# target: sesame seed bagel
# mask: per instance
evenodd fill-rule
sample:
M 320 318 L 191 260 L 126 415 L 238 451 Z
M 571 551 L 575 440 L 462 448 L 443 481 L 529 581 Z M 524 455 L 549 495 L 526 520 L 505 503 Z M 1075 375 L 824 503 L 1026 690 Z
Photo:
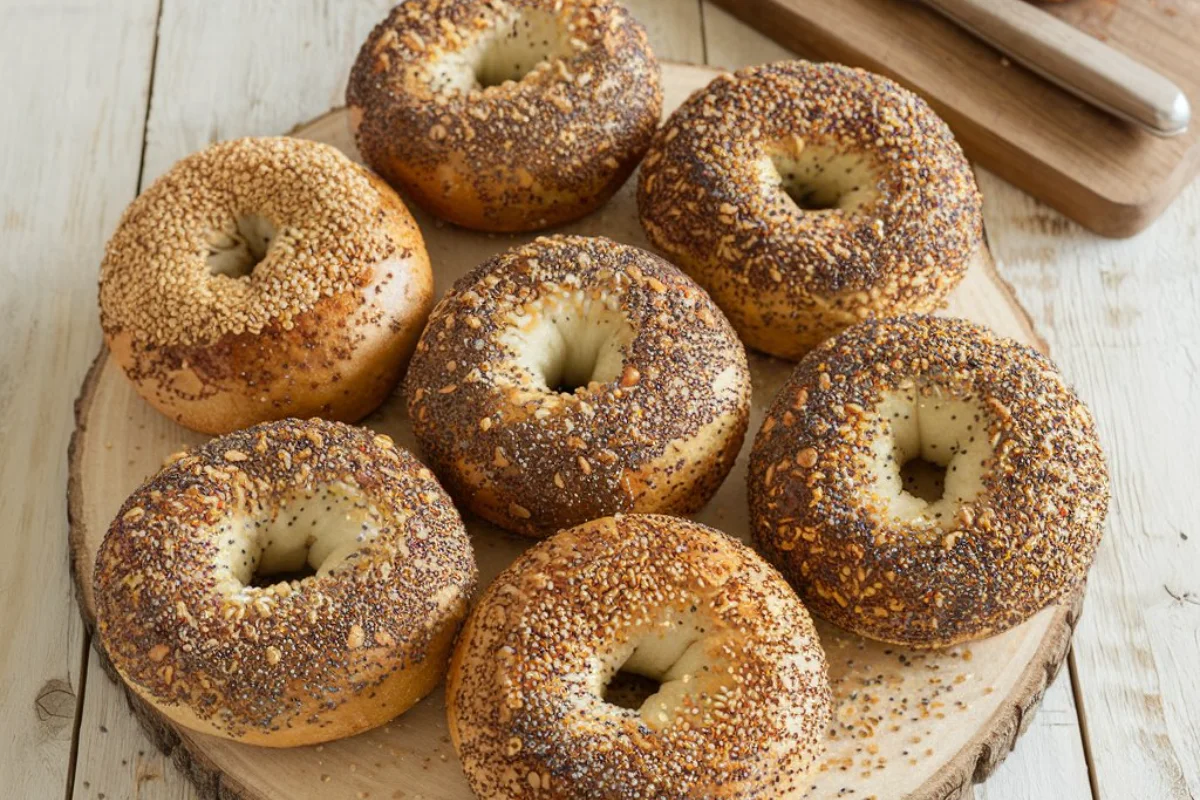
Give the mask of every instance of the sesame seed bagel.
M 749 347 L 792 360 L 843 328 L 867 317 L 934 310 L 961 278 L 982 241 L 981 198 L 970 166 L 947 126 L 923 100 L 884 77 L 838 65 L 792 61 L 751 68 L 714 79 L 673 114 L 655 138 L 639 176 L 638 203 L 642 223 L 651 241 L 709 291 Z
M 410 0 L 397 6 L 366 40 L 353 67 L 346 95 L 360 150 L 368 164 L 430 212 L 459 225 L 486 231 L 527 231 L 578 219 L 606 201 L 635 169 L 659 121 L 662 102 L 659 69 L 642 26 L 613 0 Z
M 464 616 L 476 578 L 474 558 L 460 517 L 430 471 L 384 436 L 333 422 L 288 420 L 261 425 L 213 440 L 193 452 L 179 454 L 125 502 L 99 549 L 94 582 L 100 642 L 129 687 L 171 720 L 193 730 L 252 744 L 276 747 L 307 745 L 351 735 L 393 719 L 434 688 L 442 678 L 454 636 Z
M 181 425 L 207 433 L 222 433 L 270 419 L 314 416 L 355 422 L 378 406 L 397 383 L 432 304 L 432 274 L 421 234 L 407 209 L 389 186 L 332 147 L 309 141 L 281 137 L 243 139 L 216 144 L 177 163 L 129 206 L 109 242 L 100 273 L 101 322 L 109 350 L 142 397 Z
M 405 382 L 413 428 L 429 461 L 459 503 L 506 529 L 536 538 L 608 514 L 622 511 L 686 513 L 703 507 L 726 476 L 743 441 L 749 413 L 750 381 L 745 352 L 726 319 L 699 286 L 665 261 L 645 251 L 602 238 L 555 235 L 503 252 L 459 280 L 435 309 L 419 343 Z
M 804 777 L 820 752 L 831 703 L 825 658 L 807 611 L 779 574 L 747 547 L 720 532 L 687 520 L 653 514 L 602 518 L 561 533 L 527 551 L 492 583 L 468 620 L 454 652 L 446 692 L 450 734 L 472 788 L 479 798 L 622 800 L 650 798 L 799 798 L 808 787 Z M 616 705 L 606 691 L 617 672 L 644 676 L 661 684 L 639 705 Z
M 1082 586 L 1099 542 L 1109 499 L 1107 471 L 1092 417 L 1049 360 L 1032 349 L 967 321 L 913 315 L 855 325 L 805 356 L 774 401 L 752 448 L 748 477 L 752 532 L 759 549 L 784 573 L 814 613 L 863 636 L 918 648 L 941 647 L 992 635 L 1016 625 Z

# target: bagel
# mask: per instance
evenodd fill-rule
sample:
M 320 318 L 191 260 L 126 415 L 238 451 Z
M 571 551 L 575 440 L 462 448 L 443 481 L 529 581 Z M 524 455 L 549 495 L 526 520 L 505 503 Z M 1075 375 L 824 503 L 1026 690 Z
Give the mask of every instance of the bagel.
M 993 635 L 1021 623 L 1045 607 L 1081 589 L 1100 540 L 1109 498 L 1107 470 L 1092 416 L 1048 359 L 1026 346 L 965 321 L 916 315 L 861 323 L 806 355 L 771 405 L 751 451 L 748 480 L 752 533 L 759 550 L 784 573 L 813 612 L 860 635 L 917 648 L 941 647 Z M 908 465 L 923 465 L 932 480 L 923 481 Z
M 698 510 L 713 495 L 731 467 L 743 441 L 749 413 L 750 382 L 745 353 L 731 327 L 701 288 L 667 262 L 645 251 L 601 238 L 555 235 L 501 253 L 459 280 L 435 309 L 417 347 L 405 384 L 414 432 L 430 464 L 459 503 L 503 528 L 536 537 L 620 511 L 683 513 Z
M 831 697 L 824 656 L 808 614 L 782 578 L 748 547 L 712 529 L 684 519 L 649 514 L 599 519 L 561 533 L 527 551 L 492 583 L 467 621 L 452 658 L 446 693 L 450 735 L 473 791 L 481 798 L 588 800 L 600 798 L 800 798 L 809 787 L 805 777 L 821 749 L 830 715 Z M 618 671 L 643 675 L 662 684 L 637 707 L 619 707 L 605 693 Z
M 108 243 L 100 273 L 100 318 L 109 352 L 144 399 L 180 424 L 204 433 L 223 433 L 263 421 L 295 416 L 357 421 L 378 406 L 397 384 L 432 304 L 432 274 L 420 231 L 401 201 L 385 183 L 328 145 L 283 137 L 243 139 L 216 144 L 177 163 L 129 206 Z
M 638 195 L 639 216 L 650 240 L 702 285 L 724 311 L 748 347 L 794 360 L 834 333 L 865 318 L 935 310 L 961 278 L 982 242 L 981 198 L 971 168 L 947 126 L 922 99 L 884 77 L 838 65 L 794 61 L 754 67 L 718 77 L 682 105 L 657 134 L 640 172 Z
M 517 0 L 501 3 L 488 0 L 410 0 L 399 5 L 373 31 L 361 49 L 350 76 L 346 97 L 360 152 L 368 164 L 431 213 L 465 227 L 488 231 L 528 231 L 578 219 L 605 202 L 634 170 L 658 124 L 662 103 L 659 68 L 642 26 L 613 0 Z
M 393 719 L 434 688 L 440 681 L 477 577 L 474 559 L 462 520 L 430 471 L 385 436 L 333 422 L 284 420 L 239 431 L 177 456 L 125 502 L 99 548 L 94 581 L 99 642 L 115 669 L 138 696 L 174 722 L 192 730 L 251 744 L 275 747 L 307 745 L 351 735 Z

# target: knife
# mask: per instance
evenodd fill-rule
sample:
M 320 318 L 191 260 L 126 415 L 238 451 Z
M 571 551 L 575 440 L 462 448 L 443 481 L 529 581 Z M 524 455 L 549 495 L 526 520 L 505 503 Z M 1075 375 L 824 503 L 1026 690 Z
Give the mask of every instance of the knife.
M 1167 137 L 1181 134 L 1187 129 L 1191 115 L 1189 101 L 1181 89 L 1168 78 L 1097 39 L 1022 0 L 922 0 L 925 4 L 1034 72 L 1094 106 L 1159 136 Z

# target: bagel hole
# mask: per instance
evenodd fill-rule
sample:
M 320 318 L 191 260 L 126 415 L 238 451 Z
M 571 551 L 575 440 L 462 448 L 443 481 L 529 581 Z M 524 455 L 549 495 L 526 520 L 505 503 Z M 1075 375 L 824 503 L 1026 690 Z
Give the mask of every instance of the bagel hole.
M 874 432 L 872 451 L 874 494 L 894 522 L 922 527 L 952 527 L 962 506 L 975 500 L 981 492 L 992 451 L 989 436 L 987 416 L 976 398 L 949 396 L 936 387 L 919 388 L 915 386 L 886 394 L 875 410 L 878 427 Z
M 605 688 L 602 697 L 604 701 L 620 708 L 635 711 L 639 710 L 649 698 L 658 692 L 662 685 L 660 681 L 654 678 L 623 670 L 619 670 L 612 678 Z
M 435 92 L 468 92 L 502 85 L 510 81 L 519 82 L 541 64 L 573 54 L 571 36 L 553 12 L 538 8 L 517 8 L 497 18 L 494 23 L 463 49 L 442 55 L 433 65 L 431 87 Z
M 378 511 L 357 487 L 340 482 L 321 487 L 319 491 L 285 496 L 256 511 L 235 512 L 231 519 L 219 527 L 216 562 L 235 592 L 243 588 L 265 588 L 284 583 L 293 584 L 329 574 L 357 558 L 360 550 L 377 536 L 382 527 Z
M 306 561 L 298 568 L 289 570 L 265 571 L 260 568 L 256 568 L 247 585 L 260 588 L 272 586 L 281 583 L 290 583 L 304 580 L 317 574 L 317 569 Z
M 536 387 L 546 392 L 569 394 L 596 383 L 603 384 L 616 381 L 624 371 L 624 351 L 634 335 L 629 322 L 614 302 L 602 297 L 598 298 L 579 290 L 568 294 L 545 297 L 526 305 L 525 311 L 500 338 L 514 354 L 515 360 L 531 377 Z
M 767 155 L 760 164 L 760 172 L 765 185 L 782 194 L 790 204 L 802 213 L 839 211 L 854 212 L 866 205 L 875 195 L 876 180 L 870 165 L 865 157 L 841 153 L 829 147 L 808 145 L 798 138 L 792 138 L 768 148 Z
M 600 660 L 596 692 L 601 699 L 618 708 L 636 713 L 651 726 L 667 725 L 684 709 L 701 709 L 721 696 L 730 672 L 718 665 L 711 633 L 703 616 L 694 609 L 686 612 L 665 607 L 657 620 L 642 628 L 622 647 Z
M 222 275 L 237 279 L 250 276 L 258 264 L 265 259 L 276 233 L 274 225 L 266 218 L 256 213 L 237 217 L 232 231 L 218 231 L 209 237 L 207 263 L 211 275 Z
M 929 461 L 918 456 L 905 461 L 900 468 L 900 475 L 904 491 L 928 503 L 935 503 L 943 498 L 945 491 L 946 466 Z

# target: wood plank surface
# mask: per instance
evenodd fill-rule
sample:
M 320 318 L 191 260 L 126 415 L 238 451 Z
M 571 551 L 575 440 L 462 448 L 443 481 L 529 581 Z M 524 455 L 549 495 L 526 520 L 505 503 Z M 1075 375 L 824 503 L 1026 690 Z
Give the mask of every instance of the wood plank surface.
M 1179 137 L 1161 139 L 1112 117 L 1017 65 L 915 0 L 717 0 L 722 6 L 787 45 L 806 50 L 825 60 L 840 61 L 884 73 L 923 94 L 951 125 L 971 158 L 1095 230 L 1110 236 L 1129 236 L 1149 224 L 1200 170 L 1200 124 Z M 1200 70 L 1196 70 L 1196 53 L 1200 45 L 1200 3 L 1188 0 L 1083 0 L 1067 4 L 1063 13 L 1074 22 L 1104 37 L 1110 45 L 1163 73 L 1178 84 L 1195 103 L 1200 102 Z
M 83 630 L 69 591 L 68 561 L 59 540 L 68 523 L 62 493 L 76 388 L 101 341 L 95 315 L 95 270 L 103 242 L 136 188 L 156 10 L 155 0 L 131 0 L 117 13 L 98 0 L 54 8 L 8 3 L 0 6 L 0 72 L 4 77 L 4 113 L 0 117 L 0 226 L 5 253 L 0 265 L 0 495 L 0 616 L 0 795 L 13 798 L 57 798 L 65 795 L 70 778 L 84 644 Z
M 1200 494 L 1195 483 L 1200 471 L 1200 320 L 1200 277 L 1195 256 L 1200 246 L 1200 185 L 1192 185 L 1159 222 L 1138 237 L 1122 242 L 1102 241 L 991 175 L 983 179 L 986 219 L 992 231 L 1004 231 L 991 242 L 1002 269 L 1050 345 L 1054 357 L 1095 412 L 1109 458 L 1114 492 L 1108 532 L 1091 575 L 1085 613 L 1076 632 L 1073 661 L 1099 800 L 1123 800 L 1130 797 L 1181 800 L 1200 798 L 1200 524 Z
M 976 800 L 1019 800 L 1054 797 L 1058 800 L 1087 800 L 1092 797 L 1083 746 L 1083 737 L 1075 707 L 1068 670 L 1064 669 L 1047 691 L 1040 708 L 1013 753 L 985 783 L 973 788 Z M 707 55 L 710 63 L 733 69 L 752 64 L 793 58 L 797 55 L 750 28 L 708 0 L 704 0 L 704 17 Z M 1007 229 L 989 219 L 989 231 L 992 242 L 1004 239 Z M 985 179 L 1004 188 L 1006 197 L 1020 194 L 998 180 L 985 175 Z M 985 190 L 985 203 L 992 204 L 994 196 Z M 1000 274 L 1005 276 L 1004 263 L 997 263 Z M 1046 214 L 1057 217 L 1056 212 L 1046 210 Z M 1093 612 L 1085 609 L 1085 618 Z
M 1090 800 L 1092 796 L 1082 738 L 1068 670 L 1064 669 L 1048 689 L 1026 733 L 1019 739 L 1013 752 L 987 781 L 974 787 L 974 800 Z M 1093 612 L 1085 607 L 1085 615 Z

